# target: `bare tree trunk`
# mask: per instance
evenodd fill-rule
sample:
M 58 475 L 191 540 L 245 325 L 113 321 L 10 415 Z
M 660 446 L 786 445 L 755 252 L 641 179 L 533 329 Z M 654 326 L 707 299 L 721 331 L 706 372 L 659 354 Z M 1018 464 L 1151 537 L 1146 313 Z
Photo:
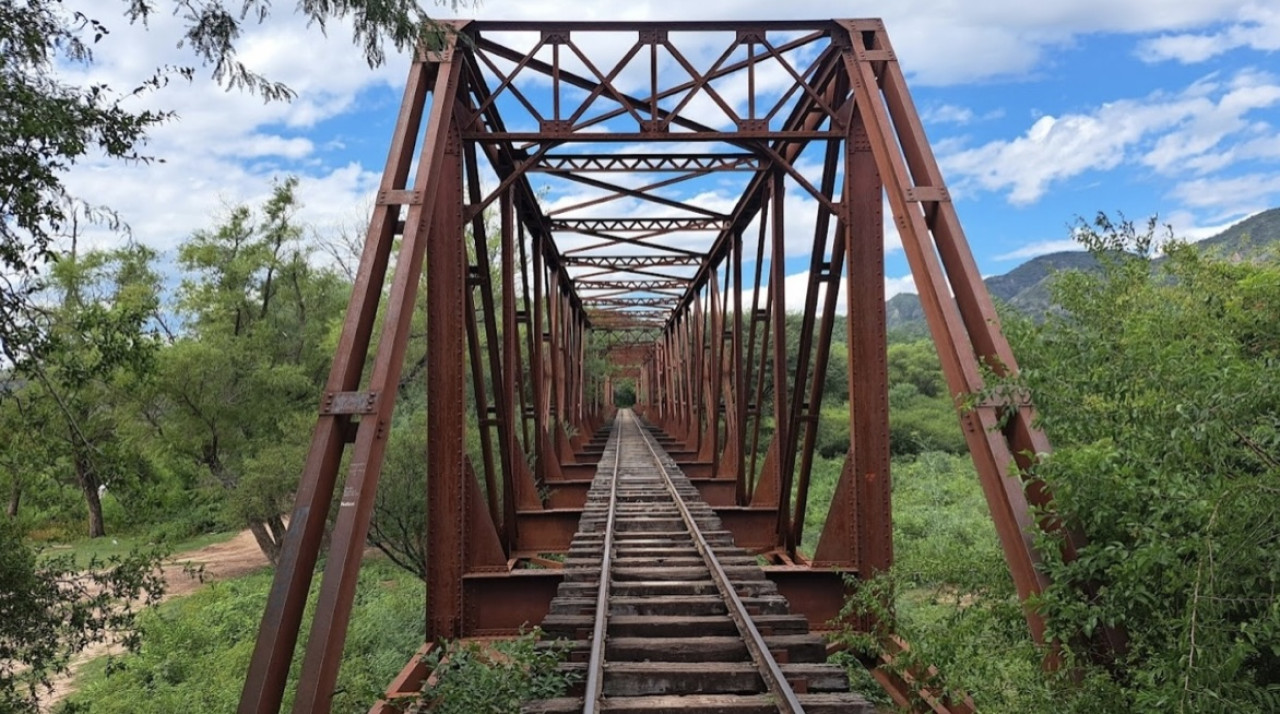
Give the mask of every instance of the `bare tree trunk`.
M 271 532 L 273 540 L 278 546 L 282 546 L 287 528 L 282 517 L 278 515 L 272 517 L 267 521 L 267 525 Z
M 16 477 L 11 487 L 9 500 L 7 508 L 7 516 L 11 519 L 16 519 L 18 515 L 22 493 L 22 489 Z
M 283 528 L 277 531 L 274 527 L 275 523 L 267 523 L 255 521 L 249 524 L 249 528 L 261 550 L 272 565 L 278 564 L 283 538 Z M 276 517 L 272 521 L 279 522 L 280 518 Z
M 91 466 L 80 458 L 75 458 L 75 466 L 77 481 L 85 498 L 89 513 L 89 538 L 97 538 L 105 536 L 105 526 L 99 489 L 98 479 Z

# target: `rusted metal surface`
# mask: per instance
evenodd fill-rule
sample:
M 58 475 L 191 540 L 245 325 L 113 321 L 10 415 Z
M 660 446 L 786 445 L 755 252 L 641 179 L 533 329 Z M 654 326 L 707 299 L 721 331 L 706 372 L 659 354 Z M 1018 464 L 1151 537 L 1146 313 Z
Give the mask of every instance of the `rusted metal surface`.
M 645 445 L 653 457 L 666 489 L 670 493 L 691 536 L 694 544 L 710 572 L 720 594 L 727 604 L 729 613 L 767 687 L 768 692 L 777 704 L 780 711 L 796 714 L 803 714 L 804 710 L 793 688 L 769 648 L 734 586 L 687 506 L 677 490 L 661 458 L 649 438 L 645 438 Z
M 321 413 L 316 425 L 279 560 L 238 709 L 241 714 L 279 711 L 319 550 L 351 419 L 346 415 Z M 375 207 L 327 386 L 329 393 L 358 390 L 382 293 L 383 283 L 401 211 L 400 205 L 382 204 Z M 419 132 L 427 92 L 439 86 L 439 69 L 418 62 L 412 66 L 382 181 L 384 191 L 404 188 L 415 152 L 413 137 Z
M 426 389 L 431 436 L 423 470 L 429 525 L 427 639 L 499 634 L 544 616 L 558 577 L 522 569 L 568 547 L 585 503 L 582 476 L 600 461 L 615 388 L 630 383 L 638 399 L 634 410 L 659 429 L 653 440 L 679 462 L 742 545 L 770 556 L 778 579 L 811 622 L 830 617 L 843 592 L 843 574 L 870 578 L 893 565 L 883 296 L 885 199 L 899 233 L 952 396 L 983 392 L 983 366 L 1003 375 L 1017 370 L 880 20 L 815 20 L 687 23 L 457 22 L 443 47 L 419 52 L 412 66 L 355 284 L 239 711 L 278 712 L 331 502 L 339 503 L 317 611 L 303 662 L 296 711 L 328 711 L 397 393 Z M 986 401 L 959 415 L 1019 595 L 1030 598 L 1046 586 L 1033 545 L 1035 508 L 1052 499 L 1044 484 L 1023 481 L 1027 467 L 1050 448 L 1029 405 Z M 830 503 L 810 503 L 814 452 L 833 341 L 848 341 L 850 448 Z M 425 293 L 428 341 L 419 358 L 425 383 L 400 383 L 420 284 Z M 826 524 L 815 540 L 803 527 L 809 510 L 822 509 Z M 787 260 L 807 262 L 807 276 L 787 275 Z M 1028 609 L 1030 632 L 1041 640 L 1045 624 Z M 787 322 L 788 306 L 801 306 L 796 332 Z M 468 431 L 476 433 L 478 459 L 465 448 Z M 1066 558 L 1083 540 L 1068 533 Z M 556 191 L 556 201 L 540 200 L 544 184 Z M 337 470 L 350 463 L 340 489 Z
M 612 570 L 612 563 L 617 512 L 618 488 L 618 470 L 622 450 L 615 445 L 613 462 L 608 479 L 608 503 L 599 571 L 601 575 L 599 579 L 595 607 L 596 616 L 592 632 L 582 714 L 594 714 L 599 708 L 603 690 L 605 643 L 611 579 L 608 575 Z M 617 442 L 616 434 L 612 439 Z M 616 424 L 615 435 L 618 428 Z
M 824 639 L 808 632 L 805 620 L 789 613 L 785 602 L 744 549 L 737 548 L 658 443 L 659 435 L 650 434 L 629 410 L 620 410 L 593 484 L 592 497 L 564 566 L 565 579 L 545 623 L 549 635 L 567 637 L 571 660 L 562 669 L 581 670 L 572 657 L 587 650 L 585 687 L 565 698 L 528 702 L 525 712 L 668 711 L 822 711 L 873 712 L 873 707 L 861 695 L 850 693 L 843 669 L 827 663 Z

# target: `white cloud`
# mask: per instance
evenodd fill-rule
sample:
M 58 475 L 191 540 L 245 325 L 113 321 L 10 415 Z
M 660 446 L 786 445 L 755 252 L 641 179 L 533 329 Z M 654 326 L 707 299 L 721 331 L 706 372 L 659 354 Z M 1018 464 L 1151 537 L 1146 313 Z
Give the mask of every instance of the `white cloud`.
M 1162 218 L 1162 222 L 1172 227 L 1174 238 L 1194 242 L 1217 236 L 1236 223 L 1249 217 L 1252 213 L 1233 216 L 1210 225 L 1202 225 L 1191 212 L 1184 211 L 1175 211 Z
M 1020 247 L 1014 250 L 995 256 L 992 260 L 999 261 L 1021 261 L 1040 256 L 1063 251 L 1082 250 L 1081 244 L 1071 239 L 1059 239 L 1034 242 Z
M 1251 173 L 1244 175 L 1227 178 L 1222 177 L 1200 178 L 1179 183 L 1171 194 L 1190 208 L 1213 209 L 1220 217 L 1255 212 L 1270 207 L 1274 196 L 1280 192 L 1280 175 L 1271 173 L 1267 174 Z
M 787 276 L 784 283 L 785 301 L 788 313 L 802 313 L 807 299 L 809 271 L 804 271 Z M 914 277 L 909 274 L 901 277 L 885 276 L 885 296 L 886 300 L 900 293 L 916 293 Z M 836 315 L 847 315 L 847 299 L 848 278 L 844 276 L 841 280 L 836 302 Z M 817 285 L 817 315 L 822 316 L 826 284 Z
M 345 220 L 375 189 L 379 167 L 325 156 L 351 142 L 328 134 L 323 122 L 352 114 L 373 88 L 401 88 L 407 60 L 396 56 L 383 68 L 369 70 L 344 23 L 332 23 L 327 39 L 282 5 L 268 25 L 246 27 L 239 57 L 256 70 L 299 91 L 296 102 L 265 104 L 254 96 L 213 86 L 202 69 L 193 84 L 179 82 L 130 104 L 136 108 L 174 109 L 178 119 L 154 130 L 148 152 L 164 159 L 164 163 L 128 166 L 94 159 L 76 166 L 67 183 L 85 199 L 117 208 L 142 240 L 163 249 L 174 246 L 224 204 L 265 199 L 273 176 L 299 173 L 306 205 L 300 218 L 320 223 Z M 787 4 L 768 0 L 705 0 L 699 3 L 571 3 L 566 0 L 490 1 L 473 11 L 484 19 L 656 20 L 851 17 L 882 14 L 913 86 L 955 84 L 999 77 L 1028 78 L 1044 66 L 1046 53 L 1088 33 L 1164 33 L 1161 38 L 1195 37 L 1224 16 L 1243 19 L 1213 35 L 1219 46 L 1269 48 L 1264 30 L 1274 27 L 1276 15 L 1247 0 L 1065 0 L 1036 3 L 1008 0 L 959 5 L 952 0 L 904 0 L 889 6 L 831 1 Z M 1257 108 L 1276 106 L 1277 82 L 1257 72 L 1197 84 L 1181 93 L 1118 101 L 1091 112 L 1040 119 L 1022 137 L 973 148 L 952 145 L 944 151 L 944 169 L 961 177 L 952 195 L 971 189 L 1007 192 L 1014 203 L 1031 203 L 1059 183 L 1088 172 L 1137 161 L 1154 171 L 1197 176 L 1177 187 L 1177 197 L 1202 191 L 1187 206 L 1237 212 L 1265 202 L 1274 181 L 1261 173 L 1234 195 L 1204 177 L 1240 160 L 1280 158 L 1278 133 L 1251 115 Z M 190 52 L 174 46 L 183 20 L 162 11 L 151 18 L 150 31 L 115 18 L 92 66 L 60 68 L 62 78 L 129 89 L 159 66 L 193 64 Z M 787 207 L 788 254 L 808 253 L 816 204 L 797 190 L 789 191 Z M 725 45 L 724 38 L 704 37 L 681 45 L 694 65 L 705 69 Z M 615 59 L 627 48 L 608 36 L 582 33 L 574 39 Z M 723 125 L 724 115 L 704 94 L 689 105 L 690 114 Z M 936 106 L 933 121 L 967 122 L 979 118 L 963 106 Z M 699 186 L 707 205 L 730 205 L 737 198 L 726 186 L 710 192 Z M 790 77 L 773 65 L 757 78 L 774 92 Z M 734 107 L 745 102 L 744 87 L 715 85 Z M 900 238 L 886 208 L 886 248 L 899 249 Z M 620 80 L 638 87 L 648 82 L 628 66 Z M 76 0 L 68 8 L 102 12 L 100 3 Z M 598 64 L 605 73 L 611 68 L 607 58 Z
M 1280 9 L 1256 4 L 1247 4 L 1239 10 L 1237 21 L 1216 32 L 1165 33 L 1158 37 L 1145 40 L 1139 44 L 1136 55 L 1144 61 L 1152 63 L 1172 60 L 1185 64 L 1199 63 L 1239 48 L 1248 48 L 1258 51 L 1270 52 L 1280 50 Z
M 370 70 L 358 50 L 351 47 L 346 23 L 334 23 L 327 38 L 284 9 L 265 26 L 249 25 L 241 41 L 239 58 L 255 71 L 290 86 L 299 96 L 292 102 L 268 102 L 244 91 L 225 91 L 208 79 L 207 69 L 197 68 L 194 82 L 176 79 L 157 91 L 125 99 L 127 108 L 173 111 L 175 118 L 153 129 L 143 152 L 159 160 L 131 165 L 90 156 L 71 171 L 65 181 L 73 194 L 94 204 L 110 206 L 129 224 L 136 239 L 167 252 L 198 228 L 210 225 L 219 211 L 229 204 L 260 202 L 270 194 L 272 180 L 290 173 L 300 177 L 301 221 L 323 231 L 350 219 L 352 208 L 365 205 L 380 176 L 344 158 L 334 165 L 316 158 L 318 142 L 331 151 L 335 139 L 313 133 L 317 123 L 350 111 L 360 94 L 374 87 L 398 87 L 403 84 L 404 63 L 395 59 L 380 69 Z M 131 89 L 161 66 L 195 65 L 192 54 L 174 46 L 182 31 L 182 18 L 165 11 L 152 15 L 147 27 L 129 24 L 122 18 L 107 18 L 111 31 L 95 49 L 96 61 L 90 65 L 59 66 L 59 78 L 71 82 Z M 91 230 L 85 238 L 90 245 L 106 245 L 119 239 L 107 232 Z M 92 15 L 102 9 L 82 0 L 68 5 Z
M 1170 124 L 1175 120 L 1163 111 L 1146 111 L 1131 101 L 1104 106 L 1093 115 L 1044 116 L 1037 120 L 1023 136 L 1007 141 L 997 141 L 942 157 L 940 162 L 948 175 L 959 176 L 962 190 L 967 182 L 990 191 L 1008 190 L 1009 202 L 1019 205 L 1034 203 L 1042 197 L 1052 183 L 1076 176 L 1087 171 L 1115 168 L 1123 160 L 1125 148 L 1153 129 Z
M 1201 225 L 1193 213 L 1186 211 L 1175 211 L 1161 218 L 1161 223 L 1170 226 L 1175 238 L 1194 242 L 1216 236 L 1248 215 L 1238 215 L 1229 220 L 1208 225 Z M 1074 238 L 1044 240 L 1029 243 L 1007 252 L 995 256 L 991 259 L 998 262 L 1023 261 L 1040 256 L 1060 252 L 1085 250 Z
M 293 159 L 299 159 L 310 155 L 314 150 L 314 145 L 311 140 L 299 137 L 289 138 L 278 136 L 256 134 L 246 137 L 229 146 L 225 147 L 230 155 L 250 158 L 275 156 Z
M 913 275 L 907 275 L 898 277 L 886 276 L 886 300 L 900 293 L 909 293 L 916 294 L 917 290 L 915 281 Z
M 1159 138 L 1151 149 L 1139 160 L 1163 174 L 1182 173 L 1188 168 L 1200 174 L 1226 167 L 1239 158 L 1236 145 L 1223 146 L 1224 141 L 1236 135 L 1263 135 L 1256 139 L 1239 146 L 1239 152 L 1255 156 L 1266 153 L 1266 141 L 1274 142 L 1274 135 L 1265 124 L 1252 121 L 1248 116 L 1252 111 L 1273 107 L 1280 102 L 1280 83 L 1270 74 L 1246 69 L 1231 79 L 1216 102 L 1210 96 L 1186 105 L 1189 112 L 1179 123 L 1175 130 Z
M 1054 185 L 1089 172 L 1109 170 L 1134 160 L 1161 173 L 1180 174 L 1189 166 L 1213 171 L 1230 163 L 1229 152 L 1246 151 L 1255 156 L 1280 151 L 1258 133 L 1266 126 L 1250 118 L 1250 112 L 1280 104 L 1280 84 L 1269 74 L 1247 70 L 1223 83 L 1212 77 L 1193 84 L 1176 94 L 1157 92 L 1141 99 L 1124 99 L 1104 104 L 1090 113 L 1040 117 L 1022 136 L 966 149 L 950 143 L 940 162 L 948 175 L 958 177 L 958 188 L 1008 192 L 1007 199 L 1016 206 L 1035 203 Z M 1227 143 L 1243 136 L 1249 140 L 1237 145 Z
M 589 21 L 802 19 L 882 17 L 914 85 L 950 85 L 997 77 L 1023 77 L 1039 68 L 1048 49 L 1070 45 L 1076 37 L 1091 33 L 1186 33 L 1228 17 L 1255 17 L 1262 14 L 1255 0 L 1045 0 L 986 0 L 980 3 L 957 3 L 953 0 L 901 0 L 892 4 L 836 0 L 814 0 L 803 3 L 779 3 L 774 0 L 705 0 L 695 3 L 648 2 L 610 3 L 572 3 L 565 0 L 524 0 L 520 2 L 484 2 L 476 9 L 461 12 L 483 19 L 540 20 L 555 18 Z
M 921 118 L 923 122 L 936 124 L 951 123 L 963 125 L 972 122 L 975 117 L 974 113 L 971 109 L 951 104 L 942 104 L 927 108 L 922 113 Z

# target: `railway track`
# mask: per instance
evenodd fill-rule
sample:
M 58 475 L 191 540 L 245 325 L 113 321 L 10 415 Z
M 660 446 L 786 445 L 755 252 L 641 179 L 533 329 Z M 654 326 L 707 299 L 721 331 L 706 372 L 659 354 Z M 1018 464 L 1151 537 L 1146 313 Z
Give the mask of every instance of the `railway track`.
M 858 694 L 849 692 L 844 670 L 826 663 L 826 646 L 822 638 L 809 632 L 805 617 L 790 614 L 787 603 L 750 554 L 734 545 L 731 536 L 647 428 L 627 409 L 616 417 L 565 565 L 564 581 L 542 626 L 546 636 L 571 641 L 570 660 L 562 666 L 581 675 L 575 696 L 526 703 L 525 714 L 572 712 L 642 713 L 690 711 L 742 714 L 758 712 L 873 712 L 872 706 Z

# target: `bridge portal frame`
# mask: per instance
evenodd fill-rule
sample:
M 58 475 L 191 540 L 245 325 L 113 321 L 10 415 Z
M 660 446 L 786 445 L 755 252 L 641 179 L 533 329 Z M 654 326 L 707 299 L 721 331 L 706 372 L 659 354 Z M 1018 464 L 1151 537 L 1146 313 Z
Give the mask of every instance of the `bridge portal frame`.
M 591 367 L 594 353 L 606 347 L 637 386 L 639 412 L 676 438 L 685 468 L 699 471 L 704 494 L 742 543 L 771 558 L 770 572 L 796 610 L 823 624 L 839 611 L 850 581 L 872 577 L 893 564 L 884 298 L 884 205 L 889 206 L 1019 596 L 1026 600 L 1047 585 L 1037 566 L 1033 509 L 1049 505 L 1050 493 L 1026 471 L 1050 447 L 1027 400 L 987 397 L 960 409 L 961 399 L 987 393 L 985 374 L 1012 375 L 1018 368 L 977 268 L 882 21 L 872 19 L 773 22 L 585 23 L 454 22 L 426 39 L 413 61 L 355 283 L 242 698 L 240 712 L 278 712 L 332 503 L 338 504 L 293 711 L 329 711 L 397 394 L 409 387 L 403 368 L 419 299 L 426 304 L 425 372 L 429 441 L 424 477 L 429 531 L 427 641 L 510 632 L 543 616 L 560 579 L 555 571 L 521 567 L 567 546 L 580 512 L 589 435 L 609 417 L 613 377 Z M 843 319 L 849 351 L 850 449 L 812 555 L 802 547 L 820 405 L 836 324 Z M 788 335 L 785 317 L 791 195 L 816 205 L 800 334 Z M 729 211 L 670 196 L 668 186 L 726 175 L 744 176 L 741 193 Z M 543 206 L 531 176 L 554 176 L 596 192 L 571 206 Z M 722 35 L 728 48 L 709 66 L 680 42 L 695 33 Z M 612 66 L 591 60 L 602 32 L 620 40 L 624 55 Z M 478 465 L 467 455 L 467 420 L 473 421 L 482 446 Z M 811 147 L 824 157 L 815 180 L 800 160 Z M 673 83 L 660 72 L 660 58 L 689 76 Z M 611 216 L 606 210 L 628 202 L 645 208 L 639 214 Z M 1045 623 L 1028 608 L 1030 633 L 1042 641 Z M 507 37 L 531 34 L 533 47 L 516 48 Z M 786 347 L 794 338 L 800 358 L 789 369 Z M 1066 557 L 1073 557 L 1080 535 L 1066 534 Z M 745 100 L 728 96 L 737 82 L 747 84 Z M 621 81 L 638 66 L 648 82 Z M 843 284 L 845 315 L 836 315 Z

